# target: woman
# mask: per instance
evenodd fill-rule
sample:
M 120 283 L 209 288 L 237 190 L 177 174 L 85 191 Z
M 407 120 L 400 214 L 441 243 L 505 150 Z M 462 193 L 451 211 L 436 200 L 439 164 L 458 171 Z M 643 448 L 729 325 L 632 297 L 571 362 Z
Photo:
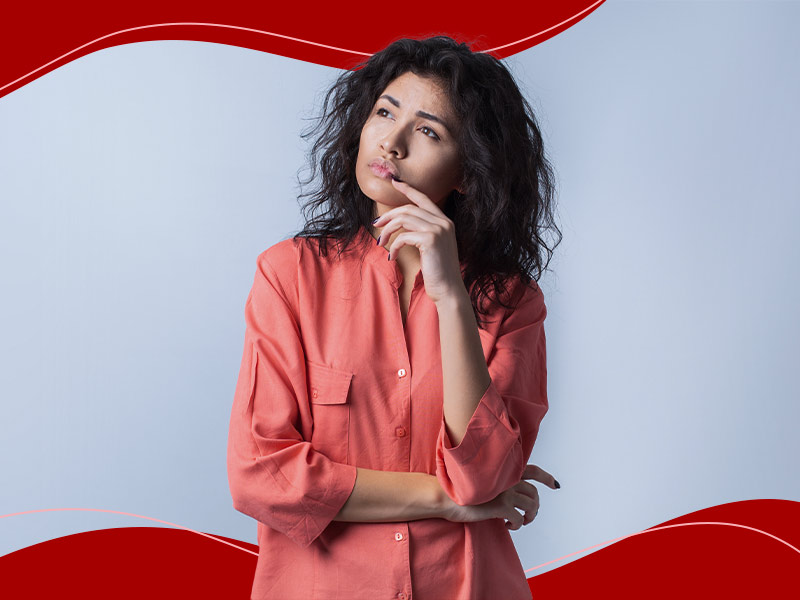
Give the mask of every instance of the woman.
M 295 237 L 279 242 L 259 255 L 254 284 L 247 301 L 245 346 L 232 412 L 228 451 L 229 480 L 235 509 L 258 520 L 259 553 L 252 598 L 304 599 L 411 598 L 421 600 L 504 598 L 530 598 L 529 587 L 509 533 L 532 521 L 538 509 L 538 492 L 525 478 L 558 487 L 552 476 L 527 462 L 547 407 L 544 321 L 546 310 L 541 290 L 528 273 L 540 276 L 561 236 L 552 219 L 552 176 L 534 118 L 507 69 L 498 61 L 443 36 L 422 40 L 401 39 L 371 57 L 360 69 L 343 73 L 326 96 L 311 156 L 311 183 L 319 166 L 321 179 L 305 209 L 320 212 Z M 553 249 L 546 246 L 543 237 L 550 230 L 558 235 Z

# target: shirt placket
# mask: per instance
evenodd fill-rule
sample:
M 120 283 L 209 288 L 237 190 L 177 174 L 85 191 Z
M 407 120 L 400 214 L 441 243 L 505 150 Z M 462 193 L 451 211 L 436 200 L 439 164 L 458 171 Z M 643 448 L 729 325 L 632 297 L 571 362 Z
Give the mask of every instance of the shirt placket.
M 396 469 L 409 471 L 411 463 L 411 434 L 410 425 L 412 385 L 410 355 L 406 331 L 413 327 L 412 318 L 412 310 L 417 295 L 425 292 L 422 288 L 422 272 L 418 272 L 411 294 L 405 328 L 403 325 L 400 304 L 399 289 L 402 281 L 402 276 L 396 262 L 387 263 L 382 253 L 378 253 L 382 259 L 376 262 L 376 266 L 385 274 L 393 291 L 390 296 L 394 303 L 395 326 L 392 328 L 393 334 L 394 378 L 395 388 L 390 395 L 389 414 L 393 415 L 394 421 L 386 434 L 392 437 L 395 444 Z M 397 600 L 413 600 L 410 553 L 409 524 L 405 522 L 392 523 L 387 530 L 392 537 L 391 542 L 394 546 L 396 561 L 392 561 L 392 570 L 391 579 L 393 587 L 390 592 L 390 597 Z
M 400 309 L 399 286 L 399 269 L 395 268 L 392 282 L 394 286 L 396 314 L 396 353 L 397 361 L 395 375 L 397 406 L 395 426 L 391 432 L 397 445 L 397 456 L 401 459 L 402 468 L 410 471 L 411 457 L 411 440 L 410 421 L 412 396 L 412 375 L 407 332 L 412 326 L 412 311 L 421 278 L 418 273 L 410 300 L 404 328 Z M 407 522 L 393 524 L 393 535 L 398 557 L 398 567 L 402 564 L 403 575 L 398 574 L 393 592 L 396 600 L 411 600 L 412 592 L 409 529 Z

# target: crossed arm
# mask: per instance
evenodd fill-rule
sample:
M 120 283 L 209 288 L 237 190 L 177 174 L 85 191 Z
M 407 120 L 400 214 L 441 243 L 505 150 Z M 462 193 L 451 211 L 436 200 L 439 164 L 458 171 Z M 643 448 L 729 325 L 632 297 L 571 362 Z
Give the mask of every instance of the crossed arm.
M 430 518 L 447 518 L 447 497 L 434 475 L 418 472 L 395 472 L 374 470 L 358 467 L 354 489 L 334 520 L 353 522 L 385 522 L 406 521 Z
M 444 395 L 443 417 L 445 430 L 440 436 L 446 435 L 449 441 L 458 446 L 464 438 L 469 424 L 492 382 L 487 366 L 469 296 L 464 288 L 463 294 L 444 299 L 437 304 L 441 345 Z M 453 519 L 457 513 L 463 518 L 465 512 L 446 492 L 437 476 L 424 473 L 389 472 L 358 468 L 355 486 L 350 496 L 333 520 L 357 522 L 385 522 L 437 518 Z M 520 490 L 525 492 L 526 498 L 512 497 L 509 502 L 497 504 L 496 516 L 509 516 L 508 511 L 516 506 L 535 512 L 538 508 L 538 496 L 529 484 Z M 552 475 L 537 468 L 529 473 L 536 479 L 554 488 Z M 495 489 L 485 501 L 489 501 L 519 484 L 523 476 L 522 472 L 517 479 L 506 483 L 502 490 Z

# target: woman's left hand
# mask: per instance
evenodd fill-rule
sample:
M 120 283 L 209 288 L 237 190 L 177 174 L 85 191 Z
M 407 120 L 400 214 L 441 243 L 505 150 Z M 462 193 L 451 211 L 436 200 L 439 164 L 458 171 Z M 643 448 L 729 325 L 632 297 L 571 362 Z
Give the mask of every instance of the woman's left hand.
M 382 228 L 379 244 L 383 246 L 393 233 L 402 227 L 405 231 L 398 234 L 389 248 L 389 259 L 396 255 L 397 251 L 406 244 L 418 247 L 420 254 L 420 268 L 423 274 L 426 293 L 434 303 L 465 291 L 458 254 L 454 224 L 429 197 L 405 182 L 392 181 L 393 186 L 410 199 L 412 203 L 393 208 L 385 213 L 374 223 L 375 227 Z
M 442 501 L 440 509 L 442 517 L 453 522 L 474 522 L 494 518 L 501 518 L 505 520 L 507 529 L 517 530 L 522 526 L 531 523 L 537 516 L 540 504 L 538 488 L 524 480 L 530 479 L 543 483 L 552 489 L 559 489 L 560 485 L 551 474 L 534 464 L 529 464 L 525 467 L 521 480 L 511 487 L 500 494 L 492 500 L 478 505 L 460 505 L 456 503 L 440 488 Z M 522 509 L 523 515 L 517 509 Z

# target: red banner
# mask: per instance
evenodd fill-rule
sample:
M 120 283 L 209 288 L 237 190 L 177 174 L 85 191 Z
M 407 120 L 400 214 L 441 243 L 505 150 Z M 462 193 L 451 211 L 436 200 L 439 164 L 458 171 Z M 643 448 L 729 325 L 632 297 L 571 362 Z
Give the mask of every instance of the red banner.
M 167 3 L 145 0 L 123 7 L 94 0 L 80 3 L 6 3 L 0 25 L 0 97 L 81 56 L 116 45 L 155 40 L 190 40 L 234 45 L 342 69 L 352 68 L 397 38 L 446 34 L 469 44 L 473 50 L 489 52 L 497 58 L 504 58 L 543 42 L 585 18 L 605 1 L 570 0 L 530 2 L 511 0 L 503 6 L 452 5 L 413 0 L 400 4 L 393 3 L 357 2 L 346 4 L 312 0 L 302 3 L 276 3 L 226 2 L 203 4 L 184 1 Z

